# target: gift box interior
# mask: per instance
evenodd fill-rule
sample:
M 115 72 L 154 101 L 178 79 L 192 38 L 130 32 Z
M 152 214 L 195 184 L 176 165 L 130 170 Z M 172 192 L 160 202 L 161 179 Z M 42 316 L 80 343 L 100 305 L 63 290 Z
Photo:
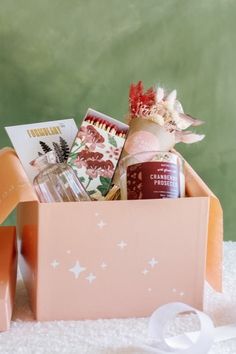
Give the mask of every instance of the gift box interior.
M 0 217 L 2 222 L 17 204 L 17 224 L 19 236 L 21 240 L 20 268 L 29 293 L 33 311 L 37 320 L 66 320 L 148 316 L 159 305 L 173 301 L 182 301 L 195 307 L 201 309 L 203 305 L 204 283 L 206 279 L 216 290 L 221 291 L 221 270 L 223 230 L 222 211 L 219 201 L 189 165 L 185 162 L 186 189 L 187 198 L 144 200 L 54 203 L 39 203 L 35 194 L 14 151 L 10 149 L 3 149 L 0 154 Z

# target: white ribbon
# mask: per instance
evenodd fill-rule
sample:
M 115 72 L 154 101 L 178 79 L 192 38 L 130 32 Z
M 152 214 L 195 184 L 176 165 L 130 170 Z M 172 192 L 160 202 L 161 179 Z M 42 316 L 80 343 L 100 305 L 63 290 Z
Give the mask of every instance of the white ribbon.
M 236 336 L 236 325 L 223 326 L 215 328 L 213 323 L 209 316 L 202 312 L 197 310 L 190 306 L 182 303 L 171 303 L 160 307 L 151 315 L 149 323 L 149 335 L 153 340 L 152 345 L 146 345 L 142 347 L 149 352 L 157 354 L 166 354 L 170 353 L 175 354 L 204 354 L 208 352 L 214 342 L 218 342 L 223 340 L 235 338 Z M 172 337 L 166 338 L 164 333 L 167 323 L 175 319 L 177 315 L 186 312 L 195 313 L 198 317 L 201 328 L 199 332 L 191 332 Z

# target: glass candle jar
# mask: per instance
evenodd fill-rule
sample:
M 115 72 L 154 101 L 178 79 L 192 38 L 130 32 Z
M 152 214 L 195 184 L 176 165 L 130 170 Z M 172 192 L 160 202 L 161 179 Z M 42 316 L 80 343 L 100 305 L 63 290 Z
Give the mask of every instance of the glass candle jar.
M 55 152 L 51 151 L 41 156 L 32 162 L 31 165 L 35 167 L 39 170 L 39 174 L 34 178 L 33 184 L 36 192 L 41 203 L 42 202 L 59 202 L 82 201 L 89 201 L 90 198 L 80 182 L 74 170 L 68 164 L 64 163 L 56 163 L 56 157 Z
M 172 198 L 185 197 L 185 180 L 183 167 L 184 163 L 183 159 L 179 157 L 176 153 L 171 152 L 149 151 L 139 153 L 126 156 L 120 161 L 119 166 L 120 183 L 121 193 L 121 199 L 153 199 Z

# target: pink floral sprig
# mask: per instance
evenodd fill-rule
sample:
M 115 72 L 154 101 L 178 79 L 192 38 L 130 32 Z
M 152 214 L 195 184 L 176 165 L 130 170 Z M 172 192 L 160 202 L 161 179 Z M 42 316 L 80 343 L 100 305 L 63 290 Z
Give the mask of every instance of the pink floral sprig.
M 95 161 L 89 160 L 88 159 L 86 168 L 87 166 L 86 172 L 88 176 L 92 178 L 96 178 L 99 176 L 108 178 L 112 178 L 112 177 L 114 173 L 114 166 L 111 160 L 97 160 Z
M 201 140 L 206 136 L 193 133 L 190 131 L 183 131 L 191 126 L 197 126 L 203 124 L 204 122 L 194 118 L 184 112 L 181 104 L 177 99 L 177 94 L 176 90 L 169 93 L 161 87 L 150 88 L 145 92 L 141 80 L 136 84 L 131 84 L 129 95 L 129 115 L 130 121 L 138 117 L 155 122 L 171 133 L 175 134 L 175 142 L 193 143 Z
M 75 163 L 78 168 L 86 167 L 86 174 L 91 178 L 96 178 L 99 176 L 110 178 L 112 178 L 112 177 L 114 173 L 114 164 L 109 160 L 105 160 L 103 159 L 104 155 L 102 153 L 98 152 L 90 151 L 89 149 L 85 149 L 78 153 L 77 159 L 76 159 Z
M 103 144 L 105 140 L 103 136 L 91 125 L 86 126 L 88 127 L 81 127 L 81 128 L 78 133 L 77 137 L 81 140 L 83 144 L 89 144 L 89 146 L 90 150 L 94 150 L 97 148 L 95 147 L 103 148 L 106 146 Z
M 108 150 L 106 150 L 106 152 L 108 155 L 108 157 L 112 159 L 112 158 L 116 158 L 114 159 L 119 160 L 120 155 L 122 148 L 120 147 L 116 147 L 110 146 Z

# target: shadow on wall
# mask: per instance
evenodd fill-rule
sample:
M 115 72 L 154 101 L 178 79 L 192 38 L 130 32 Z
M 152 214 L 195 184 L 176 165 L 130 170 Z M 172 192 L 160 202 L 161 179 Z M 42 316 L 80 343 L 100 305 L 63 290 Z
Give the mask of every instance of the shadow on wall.
M 0 92 L 0 115 L 3 119 L 5 125 L 10 124 L 16 124 L 20 121 L 31 119 L 32 121 L 32 113 L 37 111 L 38 117 L 42 117 L 44 112 L 44 107 L 47 101 L 46 97 L 41 90 L 39 90 L 35 84 L 35 78 L 31 75 L 30 64 L 30 56 L 23 46 L 23 39 L 15 32 L 0 33 L 0 45 L 1 49 L 0 54 L 0 75 L 1 79 Z M 28 52 L 33 51 L 34 47 L 28 48 Z
M 46 99 L 42 91 L 38 90 L 29 74 L 28 65 L 30 64 L 26 54 L 22 48 L 22 39 L 18 33 L 9 31 L 4 33 L 0 33 L 0 78 L 1 82 L 0 89 L 0 120 L 1 124 L 0 141 L 0 148 L 4 146 L 9 146 L 9 140 L 3 127 L 9 125 L 19 124 L 19 121 L 23 121 L 28 122 L 33 121 L 32 117 L 32 113 L 36 111 L 35 105 L 37 106 L 38 118 L 44 114 L 44 107 Z M 16 225 L 16 213 L 14 210 L 3 225 Z

